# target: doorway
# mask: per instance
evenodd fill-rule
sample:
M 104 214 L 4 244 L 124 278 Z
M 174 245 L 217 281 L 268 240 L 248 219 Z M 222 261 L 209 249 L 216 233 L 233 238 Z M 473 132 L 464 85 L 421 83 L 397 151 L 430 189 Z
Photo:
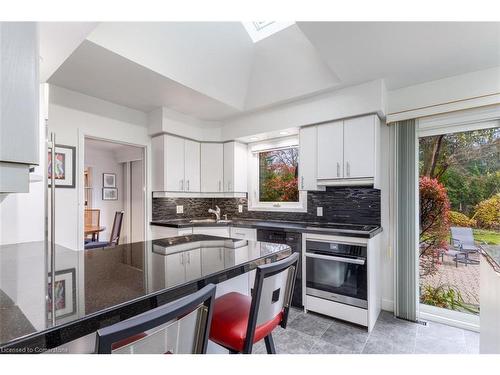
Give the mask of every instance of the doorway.
M 112 238 L 111 234 L 114 227 L 120 227 L 118 244 L 145 241 L 145 206 L 145 151 L 143 147 L 85 136 L 84 141 L 84 160 L 82 181 L 84 182 L 83 195 L 83 213 L 84 233 L 82 233 L 82 242 L 87 245 L 92 242 L 109 242 Z M 121 222 L 119 218 L 122 211 L 123 215 Z
M 426 319 L 477 331 L 479 327 L 480 301 L 480 251 L 483 246 L 500 246 L 500 228 L 496 208 L 500 199 L 500 163 L 499 158 L 500 136 L 500 127 L 497 121 L 463 125 L 451 124 L 429 131 L 419 124 L 418 152 L 419 188 L 419 279 L 420 317 Z

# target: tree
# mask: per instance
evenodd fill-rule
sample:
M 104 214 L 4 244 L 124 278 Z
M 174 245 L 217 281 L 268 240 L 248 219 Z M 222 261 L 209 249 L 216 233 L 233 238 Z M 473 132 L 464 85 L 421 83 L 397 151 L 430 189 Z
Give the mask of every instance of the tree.
M 420 242 L 420 264 L 421 276 L 426 275 L 437 271 L 434 260 L 437 257 L 438 253 L 446 244 L 449 228 L 449 218 L 450 204 L 445 187 L 434 178 L 424 176 L 419 179 L 420 201 L 420 232 L 419 236 Z
M 481 202 L 476 206 L 476 210 L 473 219 L 477 220 L 479 228 L 494 229 L 500 229 L 500 194 L 496 194 L 496 195 L 488 199 Z

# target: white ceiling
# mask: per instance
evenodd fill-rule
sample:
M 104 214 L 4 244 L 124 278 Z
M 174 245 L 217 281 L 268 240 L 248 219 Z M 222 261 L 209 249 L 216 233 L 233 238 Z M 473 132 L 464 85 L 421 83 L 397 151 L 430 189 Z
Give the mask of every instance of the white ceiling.
M 191 89 L 177 82 L 91 42 L 86 40 L 80 46 L 65 62 L 53 76 L 49 79 L 49 83 L 139 110 L 149 112 L 158 107 L 165 106 L 179 112 L 200 118 L 213 119 L 221 116 L 225 117 L 239 113 L 237 109 L 231 107 L 199 92 Z
M 38 22 L 39 38 L 39 53 L 41 58 L 40 69 L 40 82 L 46 82 L 49 77 L 55 72 L 66 59 L 82 42 L 88 35 L 98 24 L 97 22 Z
M 298 25 L 330 67 L 338 76 L 342 82 L 353 84 L 381 78 L 385 79 L 387 88 L 392 89 L 404 87 L 415 84 L 484 69 L 500 65 L 500 22 L 493 23 L 467 22 L 300 22 Z
M 254 44 L 240 22 L 188 22 L 108 23 L 99 24 L 83 43 L 64 63 L 48 81 L 54 84 L 143 111 L 149 111 L 161 105 L 203 120 L 217 120 L 264 108 L 346 86 L 377 79 L 385 79 L 388 88 L 393 89 L 500 65 L 500 23 L 455 22 L 451 23 L 355 22 L 301 22 Z

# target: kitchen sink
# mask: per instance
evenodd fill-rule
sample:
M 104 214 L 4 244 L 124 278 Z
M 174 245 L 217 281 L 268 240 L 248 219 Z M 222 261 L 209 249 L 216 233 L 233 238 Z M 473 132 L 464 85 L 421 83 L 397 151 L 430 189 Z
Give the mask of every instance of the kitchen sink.
M 188 222 L 195 224 L 193 223 L 219 223 L 221 224 L 230 223 L 233 221 L 231 220 L 224 220 L 206 219 L 193 219 Z

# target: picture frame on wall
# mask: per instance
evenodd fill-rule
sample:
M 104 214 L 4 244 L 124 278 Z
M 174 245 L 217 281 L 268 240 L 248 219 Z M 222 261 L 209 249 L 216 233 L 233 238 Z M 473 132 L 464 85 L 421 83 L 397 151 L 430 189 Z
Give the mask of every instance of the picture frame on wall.
M 71 268 L 55 272 L 55 296 L 56 300 L 55 302 L 56 318 L 62 318 L 76 314 L 76 272 L 75 268 Z M 52 311 L 52 284 L 51 276 L 49 273 L 48 278 L 48 319 L 51 319 Z
M 51 182 L 52 172 L 54 169 L 55 177 L 55 182 L 56 188 L 75 188 L 76 158 L 76 147 L 64 145 L 56 145 L 55 152 L 55 163 L 52 164 L 51 149 L 48 150 L 47 169 L 48 184 L 51 188 Z M 53 168 L 53 164 L 56 166 Z
M 112 173 L 103 173 L 103 188 L 116 188 L 116 174 Z
M 118 200 L 118 189 L 116 188 L 103 188 L 102 191 L 102 200 Z

